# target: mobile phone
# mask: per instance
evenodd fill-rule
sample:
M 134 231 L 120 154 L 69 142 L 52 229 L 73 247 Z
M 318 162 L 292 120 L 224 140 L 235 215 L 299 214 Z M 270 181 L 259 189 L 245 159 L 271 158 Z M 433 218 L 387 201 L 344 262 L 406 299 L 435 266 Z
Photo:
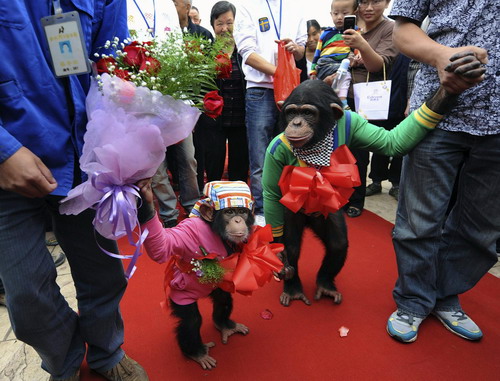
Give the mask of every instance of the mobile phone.
M 356 21 L 356 16 L 354 15 L 346 15 L 344 18 L 344 31 L 348 29 L 355 29 Z

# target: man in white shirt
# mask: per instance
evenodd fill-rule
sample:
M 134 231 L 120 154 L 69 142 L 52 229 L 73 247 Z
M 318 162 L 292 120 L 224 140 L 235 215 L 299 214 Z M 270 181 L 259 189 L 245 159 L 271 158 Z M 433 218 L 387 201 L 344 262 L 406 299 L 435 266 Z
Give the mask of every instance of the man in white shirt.
M 128 16 L 127 23 L 130 31 L 133 37 L 143 41 L 148 40 L 154 37 L 163 38 L 168 32 L 181 32 L 177 14 L 175 7 L 172 1 L 168 0 L 161 1 L 145 0 L 127 0 L 127 10 Z
M 239 52 L 243 60 L 243 70 L 247 82 L 246 105 L 246 122 L 249 153 L 251 188 L 255 201 L 256 224 L 265 226 L 265 220 L 263 216 L 263 204 L 261 178 L 266 148 L 276 133 L 275 129 L 278 116 L 278 110 L 274 101 L 273 78 L 276 69 L 278 40 L 286 41 L 286 49 L 293 53 L 296 60 L 303 58 L 307 34 L 306 23 L 302 16 L 300 7 L 293 6 L 291 0 L 256 0 L 254 1 L 242 1 L 236 5 L 237 10 L 235 19 L 234 38 Z

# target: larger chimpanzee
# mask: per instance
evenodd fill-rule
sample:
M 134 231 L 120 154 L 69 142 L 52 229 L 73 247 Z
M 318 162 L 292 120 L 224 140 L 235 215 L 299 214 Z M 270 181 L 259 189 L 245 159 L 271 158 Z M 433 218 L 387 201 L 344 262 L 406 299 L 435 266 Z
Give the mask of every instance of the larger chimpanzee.
M 200 330 L 202 318 L 198 308 L 197 299 L 209 296 L 213 303 L 213 319 L 215 326 L 222 334 L 222 342 L 226 343 L 229 337 L 237 332 L 246 335 L 250 330 L 244 325 L 234 322 L 230 317 L 233 307 L 233 302 L 231 294 L 217 286 L 214 282 L 206 283 L 201 281 L 200 272 L 196 271 L 196 262 L 204 254 L 216 254 L 218 260 L 226 257 L 239 250 L 250 235 L 254 219 L 252 208 L 253 203 L 248 185 L 241 181 L 216 181 L 206 184 L 204 193 L 207 197 L 199 201 L 193 209 L 192 215 L 200 217 L 184 219 L 176 228 L 163 229 L 154 212 L 150 182 L 145 180 L 138 183 L 145 201 L 139 210 L 139 220 L 144 228 L 150 230 L 144 244 L 148 255 L 159 263 L 168 262 L 167 271 L 166 287 L 170 288 L 169 296 L 172 313 L 178 320 L 176 332 L 177 340 L 183 354 L 199 363 L 205 369 L 210 369 L 216 366 L 216 360 L 209 355 L 209 348 L 215 346 L 213 342 L 205 344 L 201 340 Z M 268 268 L 269 280 L 277 269 Z
M 314 299 L 320 299 L 323 295 L 332 297 L 335 303 L 341 303 L 342 297 L 335 284 L 335 278 L 345 263 L 348 245 L 346 224 L 342 212 L 329 213 L 326 218 L 309 210 L 309 215 L 301 211 L 295 213 L 281 205 L 282 192 L 278 184 L 285 166 L 308 167 L 320 168 L 329 167 L 332 152 L 342 144 L 383 154 L 389 156 L 404 155 L 438 124 L 444 113 L 450 109 L 458 95 L 449 93 L 443 86 L 423 105 L 391 131 L 372 125 L 355 113 L 342 110 L 342 103 L 333 90 L 321 80 L 310 80 L 302 83 L 294 90 L 282 106 L 279 126 L 285 131 L 272 140 L 266 152 L 263 174 L 263 187 L 264 209 L 266 221 L 271 224 L 275 240 L 284 242 L 285 253 L 291 266 L 295 267 L 295 275 L 284 282 L 284 291 L 280 297 L 281 305 L 288 306 L 292 300 L 302 300 L 305 304 L 310 305 L 310 301 L 304 294 L 298 271 L 298 264 L 303 230 L 307 225 L 316 233 L 325 246 L 326 252 L 316 279 L 317 289 Z M 454 55 L 450 60 L 449 69 L 463 75 L 472 77 L 481 75 L 479 62 L 471 52 Z

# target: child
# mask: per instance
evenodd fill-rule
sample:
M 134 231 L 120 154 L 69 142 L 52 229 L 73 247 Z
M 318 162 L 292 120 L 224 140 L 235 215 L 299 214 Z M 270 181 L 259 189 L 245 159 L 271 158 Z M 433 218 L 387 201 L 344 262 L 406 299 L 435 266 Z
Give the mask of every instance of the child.
M 345 44 L 342 37 L 344 30 L 344 17 L 347 15 L 354 15 L 357 9 L 357 0 L 333 0 L 331 6 L 331 15 L 335 26 L 326 28 L 320 37 L 312 63 L 310 78 L 313 79 L 317 78 L 323 80 L 330 76 L 337 73 L 342 61 L 348 58 L 351 53 L 351 48 Z M 347 104 L 347 92 L 350 82 L 351 77 L 348 71 L 342 75 L 341 83 L 336 86 L 336 91 L 345 107 Z M 331 83 L 327 78 L 326 83 Z

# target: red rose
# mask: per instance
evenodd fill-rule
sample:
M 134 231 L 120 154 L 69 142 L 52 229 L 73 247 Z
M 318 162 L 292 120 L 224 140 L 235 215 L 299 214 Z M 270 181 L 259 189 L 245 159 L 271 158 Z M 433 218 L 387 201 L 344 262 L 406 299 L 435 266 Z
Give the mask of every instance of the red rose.
M 108 73 L 110 73 L 109 67 L 113 65 L 117 66 L 117 64 L 116 60 L 112 57 L 107 57 L 105 58 L 101 58 L 96 64 L 97 66 L 97 70 L 99 74 Z
M 214 90 L 205 94 L 203 102 L 204 102 L 204 111 L 206 115 L 212 118 L 216 118 L 222 113 L 223 105 L 223 98 L 219 95 L 217 91 Z
M 130 79 L 130 74 L 127 70 L 119 69 L 115 69 L 114 72 L 115 75 L 120 78 L 127 81 Z
M 139 68 L 139 70 L 146 70 L 146 71 L 149 75 L 153 75 L 157 74 L 160 70 L 161 66 L 161 63 L 156 59 L 152 57 L 145 56 Z
M 220 79 L 230 78 L 231 76 L 232 68 L 232 64 L 231 59 L 228 54 L 218 54 L 216 57 L 216 61 L 217 65 L 216 68 L 218 75 L 217 77 Z
M 124 58 L 124 63 L 130 66 L 140 67 L 146 57 L 145 53 L 146 49 L 142 46 L 138 45 L 136 42 L 132 42 L 130 45 L 126 46 L 123 50 L 126 54 Z

